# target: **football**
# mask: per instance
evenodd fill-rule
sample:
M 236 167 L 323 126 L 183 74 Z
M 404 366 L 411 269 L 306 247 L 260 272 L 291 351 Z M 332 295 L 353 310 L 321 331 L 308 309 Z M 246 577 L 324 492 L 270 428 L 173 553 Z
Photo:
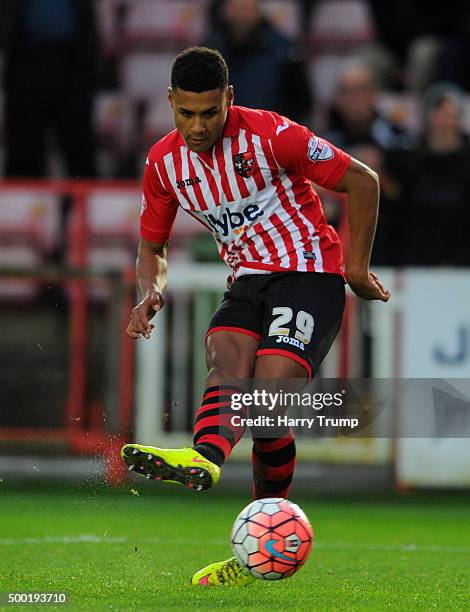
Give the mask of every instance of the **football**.
M 278 580 L 290 577 L 302 567 L 308 558 L 311 549 L 313 538 L 313 532 L 308 519 L 303 511 L 295 504 L 283 498 L 265 498 L 254 501 L 244 508 L 235 520 L 232 530 L 231 539 L 232 548 L 238 560 L 254 577 L 267 580 Z

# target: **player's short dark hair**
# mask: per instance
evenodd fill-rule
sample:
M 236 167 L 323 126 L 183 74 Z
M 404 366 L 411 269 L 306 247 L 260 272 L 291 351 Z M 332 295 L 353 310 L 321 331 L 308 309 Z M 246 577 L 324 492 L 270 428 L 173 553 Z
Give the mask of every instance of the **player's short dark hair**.
M 198 93 L 215 89 L 225 89 L 228 84 L 228 67 L 226 62 L 221 53 L 216 50 L 204 47 L 192 47 L 186 49 L 179 54 L 175 59 L 172 66 L 171 79 L 171 85 L 173 89 L 179 88 L 185 91 L 189 91 Z

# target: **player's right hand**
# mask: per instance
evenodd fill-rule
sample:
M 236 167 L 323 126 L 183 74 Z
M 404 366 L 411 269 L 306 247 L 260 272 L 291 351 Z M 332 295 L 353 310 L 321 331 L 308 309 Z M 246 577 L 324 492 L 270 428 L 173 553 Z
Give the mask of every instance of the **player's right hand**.
M 141 337 L 150 338 L 151 331 L 156 327 L 149 322 L 164 305 L 164 300 L 163 296 L 159 291 L 151 290 L 143 300 L 132 309 L 131 314 L 130 321 L 126 330 L 127 335 L 134 339 Z

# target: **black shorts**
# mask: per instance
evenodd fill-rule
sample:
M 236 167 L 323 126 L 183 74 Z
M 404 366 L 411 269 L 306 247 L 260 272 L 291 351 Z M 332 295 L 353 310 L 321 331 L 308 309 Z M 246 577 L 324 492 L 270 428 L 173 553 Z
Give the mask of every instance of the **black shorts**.
M 344 280 L 340 275 L 328 273 L 300 272 L 253 274 L 241 276 L 224 295 L 223 301 L 211 320 L 206 338 L 213 332 L 223 330 L 245 333 L 259 340 L 257 355 L 276 354 L 292 358 L 305 366 L 311 379 L 315 374 L 330 348 L 341 326 L 345 300 Z

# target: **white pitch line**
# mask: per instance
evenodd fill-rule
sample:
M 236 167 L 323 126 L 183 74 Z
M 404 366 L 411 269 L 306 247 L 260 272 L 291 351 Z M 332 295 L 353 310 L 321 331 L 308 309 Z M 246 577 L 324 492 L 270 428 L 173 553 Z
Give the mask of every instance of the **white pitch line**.
M 393 545 L 381 545 L 338 542 L 314 542 L 314 548 L 338 550 L 345 549 L 384 552 L 418 552 L 455 553 L 470 554 L 470 546 L 450 546 L 413 544 Z M 41 545 L 46 544 L 120 544 L 133 543 L 133 540 L 127 537 L 109 537 L 90 534 L 83 534 L 71 536 L 55 536 L 12 538 L 0 538 L 0 546 L 31 544 Z M 171 546 L 180 545 L 201 545 L 201 539 L 188 539 L 146 538 L 145 543 Z M 211 539 L 205 540 L 205 544 L 220 545 L 228 545 L 228 539 Z
M 451 546 L 429 545 L 410 544 L 396 545 L 382 545 L 366 544 L 344 543 L 326 543 L 321 542 L 317 544 L 314 543 L 314 547 L 329 549 L 356 549 L 372 551 L 395 552 L 432 552 L 455 553 L 459 553 L 470 554 L 470 546 Z
M 428 545 L 409 544 L 399 545 L 381 545 L 334 542 L 316 542 L 314 539 L 314 548 L 329 549 L 347 549 L 364 550 L 390 552 L 423 552 L 466 553 L 470 553 L 470 546 L 450 546 Z M 168 540 L 161 538 L 152 538 L 145 540 L 150 544 L 163 544 L 168 543 L 172 545 L 200 545 L 202 540 L 187 540 L 183 539 L 177 540 Z M 226 545 L 229 540 L 215 539 L 205 540 L 206 544 L 221 545 Z
M 75 536 L 52 536 L 36 537 L 14 538 L 6 538 L 0 539 L 0 545 L 38 544 L 54 544 L 58 543 L 63 544 L 76 544 L 87 543 L 100 544 L 104 543 L 111 544 L 119 544 L 127 542 L 127 538 L 123 537 L 105 537 L 88 534 L 83 534 Z

